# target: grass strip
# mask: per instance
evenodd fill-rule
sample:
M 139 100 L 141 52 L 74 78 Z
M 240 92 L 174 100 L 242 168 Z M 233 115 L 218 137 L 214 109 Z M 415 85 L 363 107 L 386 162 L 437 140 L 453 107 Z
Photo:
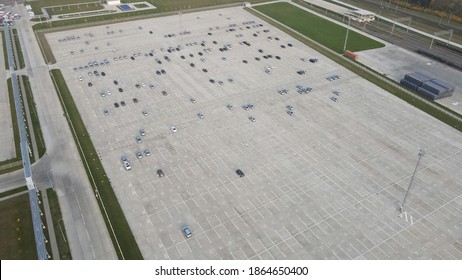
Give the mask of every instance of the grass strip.
M 284 26 L 252 9 L 245 8 L 245 10 L 260 18 L 315 50 L 319 52 L 333 61 L 341 65 L 356 74 L 387 91 L 408 103 L 452 127 L 462 132 L 462 122 L 455 117 L 461 117 L 461 115 L 433 101 L 423 100 L 418 94 L 414 92 L 411 94 L 402 89 L 401 85 L 391 80 L 384 80 L 378 77 L 383 75 L 365 66 L 347 59 L 328 50 L 324 47 L 289 29 Z M 445 113 L 448 112 L 456 116 L 454 117 Z M 434 104 L 437 108 L 433 107 Z
M 50 73 L 57 92 L 67 120 L 70 127 L 80 155 L 90 182 L 97 198 L 98 204 L 101 210 L 111 238 L 118 256 L 121 259 L 142 259 L 142 255 L 137 244 L 111 185 L 98 156 L 75 103 L 60 70 L 54 68 Z
M 30 85 L 29 78 L 28 76 L 20 76 L 23 80 L 24 87 L 29 109 L 29 112 L 31 120 L 37 146 L 38 153 L 40 158 L 45 154 L 46 148 L 41 128 L 37 110 L 36 106 Z
M 64 224 L 62 221 L 63 219 L 59 202 L 56 192 L 52 188 L 46 189 L 46 194 L 48 198 L 52 220 L 56 238 L 57 243 L 60 257 L 60 260 L 71 260 L 72 257 L 69 245 L 67 241 L 67 237 Z
M 0 193 L 0 198 L 2 198 L 18 193 L 25 191 L 28 191 L 27 186 L 24 186 L 17 188 L 3 192 Z
M 295 30 L 334 51 L 338 53 L 343 53 L 344 42 L 347 30 L 346 28 L 293 5 L 289 3 L 280 3 L 276 3 L 257 6 L 253 8 L 283 24 Z M 379 42 L 354 31 L 350 29 L 346 49 L 353 51 L 360 51 L 384 47 L 385 45 Z
M 9 101 L 11 115 L 13 134 L 13 139 L 15 146 L 15 151 L 16 155 L 14 158 L 3 161 L 0 162 L 0 174 L 5 174 L 22 168 L 22 164 L 21 160 L 22 158 L 20 149 L 19 130 L 16 113 L 16 109 L 14 103 L 14 99 L 12 87 L 12 82 L 10 77 L 7 82 Z
M 3 53 L 4 57 L 5 65 L 5 69 L 8 70 L 9 68 L 8 58 L 7 54 L 6 45 L 6 40 L 4 30 L 2 30 L 0 31 L 2 38 Z
M 15 51 L 15 55 L 16 55 L 19 61 L 19 69 L 17 64 L 16 66 L 15 64 L 15 70 L 21 69 L 25 67 L 25 63 L 24 58 L 22 51 L 21 46 L 19 39 L 18 34 L 16 29 L 13 29 L 13 35 Z
M 30 160 L 31 164 L 35 162 L 36 160 L 33 152 L 33 148 L 31 138 L 29 121 L 28 120 L 25 116 L 24 101 L 25 96 L 24 95 L 21 88 L 20 89 L 20 95 L 21 105 L 23 109 L 23 113 L 25 126 L 27 139 L 29 149 L 30 149 L 29 153 L 30 157 Z M 19 83 L 23 82 L 23 77 L 25 76 L 17 76 L 18 82 Z

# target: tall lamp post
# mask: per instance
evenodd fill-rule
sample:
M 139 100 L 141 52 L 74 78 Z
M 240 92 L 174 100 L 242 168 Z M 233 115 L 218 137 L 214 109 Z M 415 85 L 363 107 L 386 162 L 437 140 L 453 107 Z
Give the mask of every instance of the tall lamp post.
M 344 45 L 343 52 L 345 52 L 348 38 L 349 31 L 350 27 L 351 18 L 352 17 L 348 16 L 348 24 L 345 40 Z
M 413 173 L 408 187 L 403 200 L 401 204 L 399 209 L 402 214 L 403 211 L 404 204 L 405 202 L 412 184 L 417 170 L 419 164 L 422 157 L 423 156 L 425 155 L 427 149 L 421 148 L 420 147 L 418 155 L 419 157 L 415 167 L 415 169 Z

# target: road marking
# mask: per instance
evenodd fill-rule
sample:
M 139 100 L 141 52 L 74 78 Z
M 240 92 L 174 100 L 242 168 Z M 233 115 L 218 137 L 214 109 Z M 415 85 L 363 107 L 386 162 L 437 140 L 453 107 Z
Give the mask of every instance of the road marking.
M 414 220 L 413 216 L 407 213 L 407 211 L 405 211 L 398 216 L 403 219 L 404 219 L 404 220 L 412 225 L 414 224 Z

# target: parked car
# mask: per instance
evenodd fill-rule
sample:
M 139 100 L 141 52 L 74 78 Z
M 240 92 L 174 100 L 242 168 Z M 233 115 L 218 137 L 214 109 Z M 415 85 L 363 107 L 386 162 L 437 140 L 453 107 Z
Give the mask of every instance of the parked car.
M 192 237 L 192 233 L 189 227 L 186 226 L 182 228 L 182 231 L 186 238 L 188 238 Z
M 243 171 L 239 169 L 238 170 L 237 168 L 236 173 L 239 177 L 244 177 L 245 175 Z

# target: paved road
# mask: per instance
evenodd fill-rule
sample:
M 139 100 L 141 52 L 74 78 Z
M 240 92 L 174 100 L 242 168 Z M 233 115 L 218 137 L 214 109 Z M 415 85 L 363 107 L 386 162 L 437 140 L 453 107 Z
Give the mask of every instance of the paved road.
M 53 185 L 58 195 L 71 251 L 74 259 L 117 259 L 116 255 L 106 227 L 82 164 L 60 104 L 48 72 L 49 68 L 44 62 L 40 49 L 33 32 L 25 9 L 23 5 L 18 5 L 13 9 L 24 18 L 15 23 L 20 40 L 23 44 L 23 53 L 26 65 L 25 71 L 29 77 L 41 124 L 43 136 L 47 147 L 47 156 L 34 165 L 34 180 L 39 190 Z M 0 177 L 0 186 L 9 187 L 18 179 L 14 174 Z

